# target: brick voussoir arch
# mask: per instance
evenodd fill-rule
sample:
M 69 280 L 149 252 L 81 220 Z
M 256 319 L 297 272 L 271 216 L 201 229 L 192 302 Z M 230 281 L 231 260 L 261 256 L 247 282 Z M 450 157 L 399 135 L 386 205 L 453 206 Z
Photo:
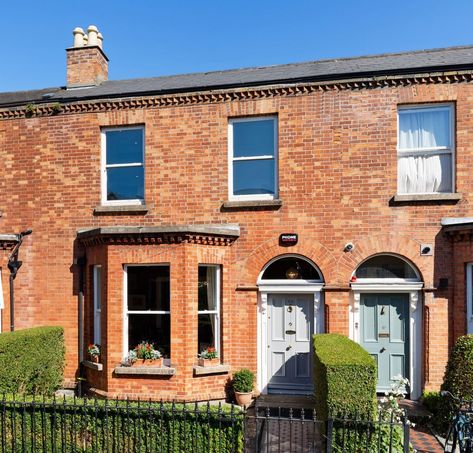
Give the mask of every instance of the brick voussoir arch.
M 265 242 L 258 247 L 245 259 L 239 262 L 239 271 L 238 286 L 252 286 L 256 284 L 259 274 L 268 262 L 277 257 L 281 257 L 285 255 L 300 255 L 311 260 L 319 269 L 325 282 L 329 282 L 334 278 L 336 271 L 336 265 L 337 261 L 327 248 L 319 242 L 310 240 L 300 240 L 296 246 L 287 247 L 281 246 L 277 240 L 272 239 Z
M 382 254 L 394 254 L 406 259 L 412 263 L 417 269 L 420 275 L 419 276 L 426 286 L 431 286 L 430 277 L 426 282 L 426 276 L 432 275 L 431 269 L 433 262 L 427 258 L 419 256 L 420 241 L 398 234 L 379 234 L 354 240 L 355 248 L 353 252 L 345 253 L 340 258 L 337 263 L 337 272 L 336 279 L 341 284 L 347 284 L 350 280 L 352 274 L 361 263 L 371 256 Z

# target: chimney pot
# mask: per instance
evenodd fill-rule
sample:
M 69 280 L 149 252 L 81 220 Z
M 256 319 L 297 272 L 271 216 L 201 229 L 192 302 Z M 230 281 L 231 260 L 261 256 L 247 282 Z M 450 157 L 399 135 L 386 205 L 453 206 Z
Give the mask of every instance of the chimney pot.
M 99 32 L 97 35 L 97 41 L 98 45 L 102 50 L 103 48 L 103 35 Z
M 74 40 L 73 45 L 73 47 L 82 47 L 84 44 L 84 32 L 82 28 L 78 27 L 76 27 L 73 31 Z
M 88 46 L 98 46 L 98 38 L 97 40 L 98 34 L 98 30 L 96 26 L 92 25 L 91 24 L 88 28 Z

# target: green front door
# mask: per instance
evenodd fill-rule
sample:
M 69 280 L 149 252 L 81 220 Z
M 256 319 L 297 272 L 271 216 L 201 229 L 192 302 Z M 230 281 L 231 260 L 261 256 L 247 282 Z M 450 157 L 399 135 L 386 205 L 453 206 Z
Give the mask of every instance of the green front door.
M 367 350 L 377 363 L 378 369 L 378 392 L 384 392 L 390 389 L 395 377 L 399 375 L 409 379 L 409 294 L 361 294 L 360 317 L 361 323 L 360 337 L 362 346 Z

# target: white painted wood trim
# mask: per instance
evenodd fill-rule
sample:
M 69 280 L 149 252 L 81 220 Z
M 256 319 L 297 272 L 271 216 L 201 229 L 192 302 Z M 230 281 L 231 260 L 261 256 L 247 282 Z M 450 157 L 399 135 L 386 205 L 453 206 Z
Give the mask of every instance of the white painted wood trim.
M 360 302 L 362 293 L 409 293 L 409 326 L 410 330 L 409 353 L 409 361 L 411 388 L 411 399 L 417 400 L 421 395 L 422 390 L 421 386 L 422 380 L 422 347 L 423 343 L 422 338 L 422 311 L 420 302 L 421 296 L 422 282 L 414 283 L 406 282 L 405 284 L 359 283 L 351 283 L 352 291 L 351 301 L 349 311 L 349 338 L 360 344 Z

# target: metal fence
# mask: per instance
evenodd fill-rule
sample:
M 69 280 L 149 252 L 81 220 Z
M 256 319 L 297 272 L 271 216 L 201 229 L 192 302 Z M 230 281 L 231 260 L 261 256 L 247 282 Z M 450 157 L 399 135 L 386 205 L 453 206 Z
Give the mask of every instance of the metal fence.
M 397 419 L 391 414 L 380 414 L 378 420 L 369 422 L 345 417 L 332 418 L 327 421 L 318 420 L 314 410 L 286 408 L 253 407 L 245 411 L 236 406 L 228 405 L 164 403 L 132 401 L 85 399 L 14 400 L 4 397 L 0 402 L 0 453 L 74 453 L 78 452 L 117 453 L 304 453 L 325 452 L 330 453 L 347 452 L 394 453 L 409 452 L 409 425 L 404 417 Z

